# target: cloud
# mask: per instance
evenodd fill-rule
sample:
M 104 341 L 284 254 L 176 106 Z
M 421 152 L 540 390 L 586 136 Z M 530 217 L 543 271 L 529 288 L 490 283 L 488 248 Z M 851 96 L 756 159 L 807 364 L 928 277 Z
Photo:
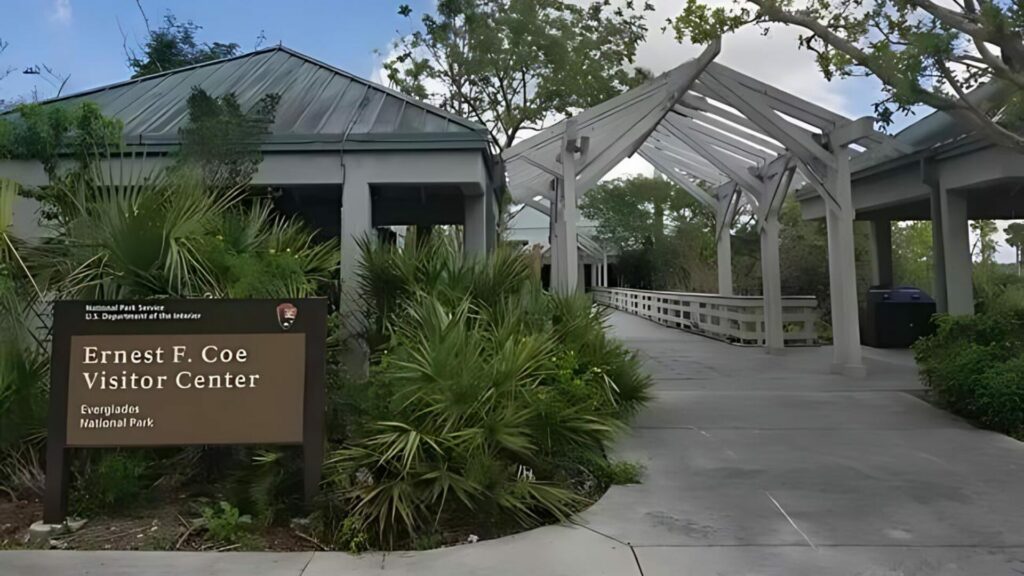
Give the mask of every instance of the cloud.
M 871 113 L 871 100 L 877 95 L 877 85 L 871 80 L 853 79 L 828 82 L 822 76 L 810 51 L 799 49 L 798 38 L 801 30 L 793 27 L 775 26 L 766 34 L 759 28 L 749 26 L 722 38 L 722 51 L 716 61 L 778 88 L 842 114 L 855 117 Z M 681 10 L 684 3 L 679 0 L 659 0 L 648 18 L 649 30 L 646 43 L 639 47 L 636 64 L 658 73 L 663 72 L 699 54 L 704 47 L 678 43 L 671 29 L 661 32 L 666 20 L 674 18 Z M 731 5 L 731 2 L 711 0 L 710 5 Z
M 52 9 L 50 16 L 51 20 L 62 25 L 69 25 L 72 20 L 72 8 L 70 0 L 53 0 Z

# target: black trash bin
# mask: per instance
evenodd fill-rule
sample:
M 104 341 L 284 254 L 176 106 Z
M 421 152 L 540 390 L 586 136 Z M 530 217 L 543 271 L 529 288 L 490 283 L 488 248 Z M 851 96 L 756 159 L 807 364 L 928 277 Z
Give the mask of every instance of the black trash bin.
M 871 287 L 866 294 L 866 307 L 861 316 L 861 340 L 864 345 L 883 348 L 907 348 L 921 337 L 929 335 L 933 328 L 930 318 L 936 313 L 936 304 L 928 294 L 918 288 L 906 286 L 907 287 Z

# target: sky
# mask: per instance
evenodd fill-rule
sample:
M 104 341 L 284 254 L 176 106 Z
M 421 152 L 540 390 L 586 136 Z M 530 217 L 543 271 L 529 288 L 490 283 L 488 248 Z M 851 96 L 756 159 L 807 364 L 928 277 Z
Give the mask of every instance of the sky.
M 180 0 L 174 1 L 138 0 L 154 29 L 171 9 L 180 21 L 191 20 L 203 27 L 198 36 L 200 41 L 237 42 L 245 52 L 254 49 L 261 34 L 264 46 L 282 44 L 357 75 L 379 81 L 381 64 L 395 38 L 412 30 L 412 23 L 396 13 L 399 4 L 409 4 L 416 16 L 433 7 L 433 0 Z M 129 78 L 124 45 L 136 49 L 145 36 L 146 24 L 135 0 L 0 0 L 0 37 L 9 47 L 0 56 L 0 72 L 12 67 L 12 73 L 0 83 L 0 101 L 28 97 L 35 91 L 41 97 L 54 96 L 56 88 L 39 76 L 22 74 L 24 69 L 45 64 L 62 76 L 69 75 L 64 95 Z M 796 29 L 776 28 L 766 33 L 751 27 L 725 38 L 718 61 L 777 87 L 851 117 L 872 115 L 872 103 L 880 96 L 879 84 L 871 79 L 856 78 L 828 82 L 823 79 L 809 52 L 798 49 Z M 636 64 L 659 74 L 700 53 L 700 47 L 678 43 L 671 34 L 660 31 L 663 24 L 680 10 L 685 0 L 651 0 L 657 10 L 648 16 L 649 35 L 638 51 Z M 610 176 L 654 172 L 642 159 L 627 159 Z M 1012 263 L 1014 254 L 1003 242 L 997 259 Z M 895 130 L 916 119 L 899 119 L 891 129 Z

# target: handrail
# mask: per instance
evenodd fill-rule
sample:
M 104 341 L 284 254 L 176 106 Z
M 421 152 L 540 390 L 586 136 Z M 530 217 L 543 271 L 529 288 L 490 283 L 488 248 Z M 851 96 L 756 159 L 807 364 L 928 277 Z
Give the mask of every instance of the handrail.
M 763 346 L 765 342 L 763 299 L 759 296 L 729 296 L 712 294 L 638 290 L 622 288 L 593 288 L 592 292 L 595 302 L 645 318 L 664 325 L 697 333 L 739 345 Z M 819 344 L 816 327 L 819 317 L 817 299 L 813 296 L 786 296 L 781 299 L 785 346 L 810 346 Z

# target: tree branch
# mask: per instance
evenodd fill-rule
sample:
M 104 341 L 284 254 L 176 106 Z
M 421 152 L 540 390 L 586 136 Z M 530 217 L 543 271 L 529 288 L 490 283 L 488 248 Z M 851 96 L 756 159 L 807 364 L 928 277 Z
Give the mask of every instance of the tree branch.
M 765 18 L 771 21 L 803 27 L 811 32 L 833 48 L 852 58 L 858 65 L 868 70 L 887 86 L 897 86 L 906 84 L 905 80 L 873 60 L 869 54 L 852 42 L 837 34 L 814 16 L 802 11 L 789 12 L 781 9 L 777 3 L 770 0 L 750 0 L 753 4 L 757 5 Z M 1007 130 L 969 104 L 961 87 L 955 80 L 952 84 L 959 97 L 955 100 L 934 91 L 926 89 L 917 82 L 911 87 L 914 97 L 922 103 L 939 110 L 947 111 L 962 119 L 997 143 L 1024 150 L 1024 137 Z M 920 2 L 931 4 L 928 0 L 908 0 L 915 5 Z

